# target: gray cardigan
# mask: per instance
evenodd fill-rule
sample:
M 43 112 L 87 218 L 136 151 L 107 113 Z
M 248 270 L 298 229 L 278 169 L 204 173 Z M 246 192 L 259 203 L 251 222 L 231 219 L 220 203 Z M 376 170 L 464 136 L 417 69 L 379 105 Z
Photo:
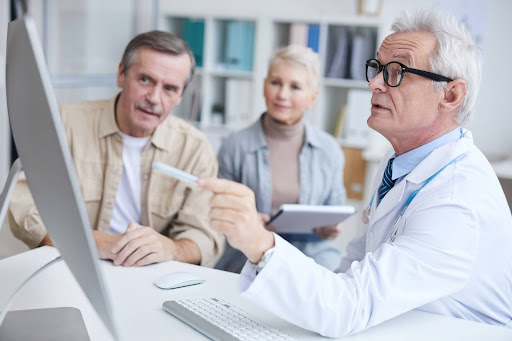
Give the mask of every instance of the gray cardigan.
M 345 203 L 346 193 L 342 182 L 343 176 L 344 157 L 338 142 L 330 135 L 305 123 L 305 142 L 300 152 L 299 161 L 300 179 L 299 204 L 322 205 L 341 205 Z M 257 211 L 270 215 L 272 198 L 270 167 L 268 161 L 269 149 L 265 139 L 262 120 L 264 113 L 255 123 L 240 131 L 232 134 L 223 142 L 218 154 L 219 168 L 218 177 L 227 179 L 244 184 L 253 190 L 255 194 Z M 312 241 L 321 239 L 315 235 L 282 235 L 289 240 L 304 240 Z

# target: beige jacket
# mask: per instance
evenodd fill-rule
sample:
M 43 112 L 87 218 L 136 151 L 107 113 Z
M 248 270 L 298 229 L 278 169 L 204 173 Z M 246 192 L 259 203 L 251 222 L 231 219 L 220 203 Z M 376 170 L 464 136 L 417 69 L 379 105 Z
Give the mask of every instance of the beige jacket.
M 218 166 L 214 151 L 204 135 L 192 126 L 179 118 L 169 115 L 157 128 L 141 154 L 141 197 L 142 225 L 150 226 L 159 232 L 173 239 L 190 239 L 198 245 L 201 253 L 201 266 L 213 266 L 223 251 L 223 239 L 220 234 L 210 228 L 208 219 L 210 192 L 188 186 L 184 183 L 152 170 L 151 165 L 153 161 L 158 161 L 183 170 L 199 177 L 213 177 L 217 175 Z M 91 225 L 95 229 L 108 233 L 117 191 L 123 169 L 122 158 L 123 141 L 114 114 L 115 99 L 85 102 L 64 106 L 61 111 L 62 118 Z M 22 175 L 16 186 L 10 206 L 9 215 L 9 222 L 14 235 L 32 248 L 37 247 L 47 233 L 30 194 L 24 175 Z

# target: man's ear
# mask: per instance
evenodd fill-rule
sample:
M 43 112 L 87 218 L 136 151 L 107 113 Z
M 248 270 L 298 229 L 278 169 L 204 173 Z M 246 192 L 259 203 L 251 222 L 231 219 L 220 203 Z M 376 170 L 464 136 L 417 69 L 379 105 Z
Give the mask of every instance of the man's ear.
M 124 76 L 125 76 L 123 72 L 124 71 L 123 67 L 122 62 L 120 62 L 118 67 L 117 80 L 117 85 L 119 88 L 123 88 L 124 87 L 123 82 L 124 84 Z
M 464 99 L 466 95 L 466 84 L 464 80 L 460 79 L 456 79 L 447 83 L 446 87 L 441 91 L 443 91 L 443 95 L 439 104 L 440 110 L 450 112 L 452 112 L 456 110 Z

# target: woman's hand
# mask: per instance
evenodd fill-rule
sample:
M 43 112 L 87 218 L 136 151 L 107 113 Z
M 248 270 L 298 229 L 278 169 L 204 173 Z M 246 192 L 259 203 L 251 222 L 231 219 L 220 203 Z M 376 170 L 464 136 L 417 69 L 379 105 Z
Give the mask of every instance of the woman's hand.
M 335 225 L 319 227 L 313 229 L 313 232 L 322 238 L 328 240 L 334 240 L 338 236 L 341 231 L 341 223 L 340 223 L 336 225 Z

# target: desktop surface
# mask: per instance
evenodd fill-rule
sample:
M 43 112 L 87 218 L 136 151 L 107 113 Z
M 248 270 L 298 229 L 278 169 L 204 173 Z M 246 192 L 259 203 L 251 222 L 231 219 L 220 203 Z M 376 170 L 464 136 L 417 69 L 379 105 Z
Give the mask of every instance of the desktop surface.
M 222 271 L 176 262 L 167 262 L 139 268 L 126 268 L 114 265 L 110 262 L 101 261 L 101 269 L 112 296 L 113 313 L 118 324 L 121 340 L 208 340 L 206 337 L 169 314 L 162 309 L 162 302 L 184 298 L 215 297 L 229 302 L 251 314 L 254 318 L 282 331 L 299 340 L 321 340 L 325 339 L 317 334 L 297 327 L 256 306 L 242 298 L 237 291 L 238 275 Z M 474 340 L 512 340 L 512 330 L 418 311 L 412 311 L 360 333 L 343 339 L 352 341 L 375 340 L 463 340 L 467 341 Z M 67 306 L 80 308 L 91 340 L 112 340 L 108 332 L 64 262 L 60 262 L 51 266 L 32 280 L 21 292 L 14 304 L 12 310 Z M 10 295 L 22 281 L 38 268 L 58 255 L 58 251 L 51 247 L 43 247 L 10 257 L 0 261 L 0 308 L 4 305 Z M 194 272 L 207 280 L 203 284 L 172 290 L 162 290 L 154 285 L 154 281 L 167 273 L 176 271 Z

